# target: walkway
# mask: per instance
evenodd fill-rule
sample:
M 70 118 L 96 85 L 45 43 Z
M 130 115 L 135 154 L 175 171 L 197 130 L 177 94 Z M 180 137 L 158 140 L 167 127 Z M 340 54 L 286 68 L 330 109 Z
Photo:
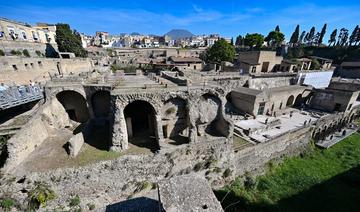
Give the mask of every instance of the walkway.
M 20 86 L 4 87 L 3 85 L 1 90 L 0 88 L 0 110 L 4 110 L 31 102 L 39 100 L 44 98 L 43 92 L 40 86 L 36 85 L 32 86 L 28 85 L 26 86 Z

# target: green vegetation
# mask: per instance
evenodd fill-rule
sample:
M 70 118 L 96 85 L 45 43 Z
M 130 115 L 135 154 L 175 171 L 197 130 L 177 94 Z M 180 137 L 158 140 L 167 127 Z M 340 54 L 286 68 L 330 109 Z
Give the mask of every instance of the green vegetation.
M 39 56 L 43 56 L 42 55 L 41 51 L 37 50 L 34 52 L 38 55 L 37 56 L 41 57 Z
M 5 55 L 4 51 L 0 49 L 0 56 L 5 56 Z
M 14 207 L 16 203 L 15 200 L 14 200 L 10 198 L 5 198 L 0 200 L 0 204 L 1 208 L 5 211 L 9 211 Z
M 224 61 L 232 62 L 235 56 L 235 51 L 234 47 L 230 44 L 224 39 L 219 39 L 221 40 L 216 41 L 212 47 L 208 49 L 202 59 L 209 63 L 216 63 L 218 64 Z
M 137 182 L 136 184 L 136 188 L 134 192 L 136 193 L 140 192 L 144 190 L 149 190 L 153 188 L 153 184 L 149 182 L 145 181 L 141 181 L 143 182 Z
M 50 188 L 50 186 L 45 183 L 41 182 L 35 182 L 35 187 L 31 190 L 28 193 L 28 208 L 31 210 L 36 210 L 40 208 L 40 206 L 43 207 L 45 207 L 47 202 L 51 200 L 55 199 L 56 196 L 54 191 Z
M 27 57 L 30 57 L 30 55 L 27 49 L 24 49 L 22 52 L 23 55 Z
M 226 211 L 360 211 L 360 205 L 357 203 L 360 198 L 360 134 L 356 133 L 327 150 L 315 149 L 306 155 L 290 158 L 286 158 L 282 164 L 276 166 L 272 163 L 268 166 L 269 170 L 265 175 L 253 178 L 247 174 L 243 184 L 240 178 L 236 179 L 232 184 L 215 193 L 218 198 Z
M 88 203 L 87 206 L 90 211 L 94 210 L 95 208 L 95 204 L 92 204 Z
M 252 48 L 254 47 L 259 48 L 263 45 L 264 41 L 264 36 L 260 34 L 256 33 L 252 34 L 246 34 L 245 38 L 244 39 L 244 45 L 249 47 Z
M 72 207 L 79 206 L 81 201 L 79 196 L 77 194 L 75 197 L 71 198 L 69 202 L 69 206 Z
M 278 25 L 275 30 L 270 32 L 264 40 L 264 41 L 268 42 L 269 46 L 273 47 L 277 47 L 281 45 L 281 43 L 285 40 L 285 36 L 284 34 L 280 32 L 280 29 Z
M 176 112 L 176 108 L 175 107 L 171 107 L 169 108 L 165 111 L 167 115 L 168 115 L 172 114 Z
M 20 56 L 22 55 L 22 52 L 18 50 L 12 50 L 10 51 L 11 55 L 15 55 Z
M 85 57 L 87 56 L 87 52 L 82 46 L 81 38 L 79 33 L 74 30 L 74 31 L 71 30 L 69 25 L 67 24 L 62 24 L 60 23 L 56 25 L 56 43 L 58 44 L 58 48 L 60 52 L 70 52 L 74 53 L 77 57 Z

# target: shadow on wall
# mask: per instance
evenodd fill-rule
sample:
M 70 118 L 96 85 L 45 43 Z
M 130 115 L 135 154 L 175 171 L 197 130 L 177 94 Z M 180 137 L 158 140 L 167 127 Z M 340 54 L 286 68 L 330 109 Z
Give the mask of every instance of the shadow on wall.
M 49 58 L 59 58 L 59 54 L 56 50 L 52 45 L 47 43 L 46 46 L 45 52 L 45 56 Z
M 233 191 L 228 194 L 224 191 L 214 191 L 219 201 L 223 199 L 222 207 L 227 209 L 228 212 L 249 211 L 287 211 L 292 212 L 315 211 L 319 212 L 324 211 L 324 212 L 341 211 L 360 211 L 360 206 L 359 202 L 360 198 L 360 166 L 357 166 L 322 183 L 314 186 L 305 191 L 284 199 L 279 200 L 275 205 L 267 203 L 258 203 L 254 204 L 249 202 L 247 199 L 237 196 Z
M 208 124 L 205 129 L 205 132 L 210 135 L 219 137 L 223 137 L 223 136 L 227 137 L 229 134 L 229 124 L 224 118 L 222 112 L 222 105 L 221 101 L 217 96 L 210 94 L 204 94 L 201 98 L 202 103 L 201 104 L 204 109 L 206 110 L 202 111 L 202 116 L 206 116 L 205 118 L 208 122 Z
M 159 201 L 145 197 L 138 197 L 140 198 L 136 198 L 117 203 L 110 205 L 106 206 L 106 212 L 112 212 L 125 211 L 129 212 L 146 211 L 164 211 Z

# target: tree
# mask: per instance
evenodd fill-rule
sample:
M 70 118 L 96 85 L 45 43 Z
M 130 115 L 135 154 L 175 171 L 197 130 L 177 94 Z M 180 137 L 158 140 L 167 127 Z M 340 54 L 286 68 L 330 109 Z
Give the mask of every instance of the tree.
M 359 30 L 359 25 L 357 25 L 353 31 L 349 39 L 349 44 L 351 47 L 354 42 L 356 46 L 356 40 L 357 40 L 360 33 L 359 32 L 360 28 Z
M 56 43 L 58 44 L 58 48 L 60 52 L 70 52 L 74 53 L 77 57 L 85 57 L 87 56 L 87 52 L 82 46 L 81 38 L 79 33 L 71 30 L 69 25 L 60 23 L 56 25 Z
M 248 46 L 252 48 L 255 47 L 261 47 L 263 45 L 264 41 L 264 36 L 260 34 L 256 33 L 252 33 L 254 34 L 246 34 L 246 35 L 244 39 L 244 45 Z
M 278 31 L 271 31 L 265 39 L 264 39 L 270 46 L 275 47 L 280 46 L 281 44 L 285 39 L 285 38 L 284 34 Z
M 216 63 L 218 64 L 224 61 L 232 62 L 235 56 L 235 51 L 234 47 L 230 44 L 224 39 L 221 39 L 217 41 L 206 51 L 205 60 L 206 62 L 211 63 Z
M 330 36 L 330 38 L 328 42 L 330 47 L 331 44 L 335 45 L 336 43 L 336 41 L 337 29 L 334 29 Z
M 243 37 L 240 35 L 236 37 L 235 45 L 238 46 L 242 46 L 243 44 Z
M 275 29 L 275 31 L 280 32 L 280 29 L 278 24 Z
M 230 44 L 233 46 L 234 45 L 234 41 L 232 36 Z
M 308 35 L 307 40 L 308 45 L 312 45 L 315 37 L 315 27 L 312 27 Z
M 306 31 L 303 31 L 300 36 L 298 42 L 299 44 L 303 43 L 306 33 Z
M 342 28 L 340 31 L 338 38 L 338 42 L 337 45 L 343 46 L 347 45 L 348 35 L 348 30 L 346 28 Z
M 295 29 L 295 30 L 291 36 L 290 41 L 291 45 L 292 43 L 293 45 L 298 43 L 299 39 L 299 35 L 300 31 L 299 33 L 300 29 L 298 24 Z
M 323 41 L 324 36 L 326 32 L 327 24 L 325 23 L 321 31 L 318 41 L 318 45 L 321 45 Z

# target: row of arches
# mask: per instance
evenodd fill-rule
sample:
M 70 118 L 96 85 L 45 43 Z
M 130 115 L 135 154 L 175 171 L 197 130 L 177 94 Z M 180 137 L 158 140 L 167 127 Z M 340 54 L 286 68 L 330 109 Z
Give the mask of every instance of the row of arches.
M 180 144 L 189 142 L 189 130 L 190 122 L 188 105 L 188 101 L 180 97 L 172 97 L 161 104 L 161 109 L 156 110 L 152 102 L 140 99 L 132 101 L 126 104 L 121 111 L 125 121 L 128 142 L 141 147 L 146 147 L 154 151 L 159 149 L 159 140 L 163 138 L 171 140 L 173 144 Z M 90 119 L 103 120 L 109 125 L 110 117 L 111 103 L 110 92 L 103 90 L 97 91 L 90 96 L 88 100 L 79 92 L 71 90 L 66 90 L 58 93 L 56 97 L 65 109 L 70 119 L 76 122 L 84 123 Z M 213 94 L 208 93 L 201 96 L 196 107 L 195 115 L 196 133 L 201 136 L 208 134 L 212 136 L 221 136 L 225 135 L 221 128 L 224 122 L 221 112 L 222 105 L 220 98 Z
M 57 100 L 61 103 L 68 114 L 70 119 L 76 122 L 84 123 L 90 119 L 90 113 L 88 108 L 91 106 L 94 118 L 106 118 L 109 116 L 110 108 L 110 92 L 103 90 L 98 91 L 93 94 L 90 99 L 90 105 L 87 101 L 84 96 L 76 91 L 70 90 L 60 91 L 56 96 Z
M 344 128 L 350 123 L 354 121 L 357 116 L 355 114 L 351 114 L 351 115 L 347 117 L 343 117 L 343 118 L 336 121 L 331 122 L 330 124 L 319 127 L 315 130 L 314 130 L 312 134 L 312 138 L 316 140 L 316 141 L 320 140 L 324 140 L 328 137 L 333 135 L 334 133 L 339 132 L 344 132 Z

